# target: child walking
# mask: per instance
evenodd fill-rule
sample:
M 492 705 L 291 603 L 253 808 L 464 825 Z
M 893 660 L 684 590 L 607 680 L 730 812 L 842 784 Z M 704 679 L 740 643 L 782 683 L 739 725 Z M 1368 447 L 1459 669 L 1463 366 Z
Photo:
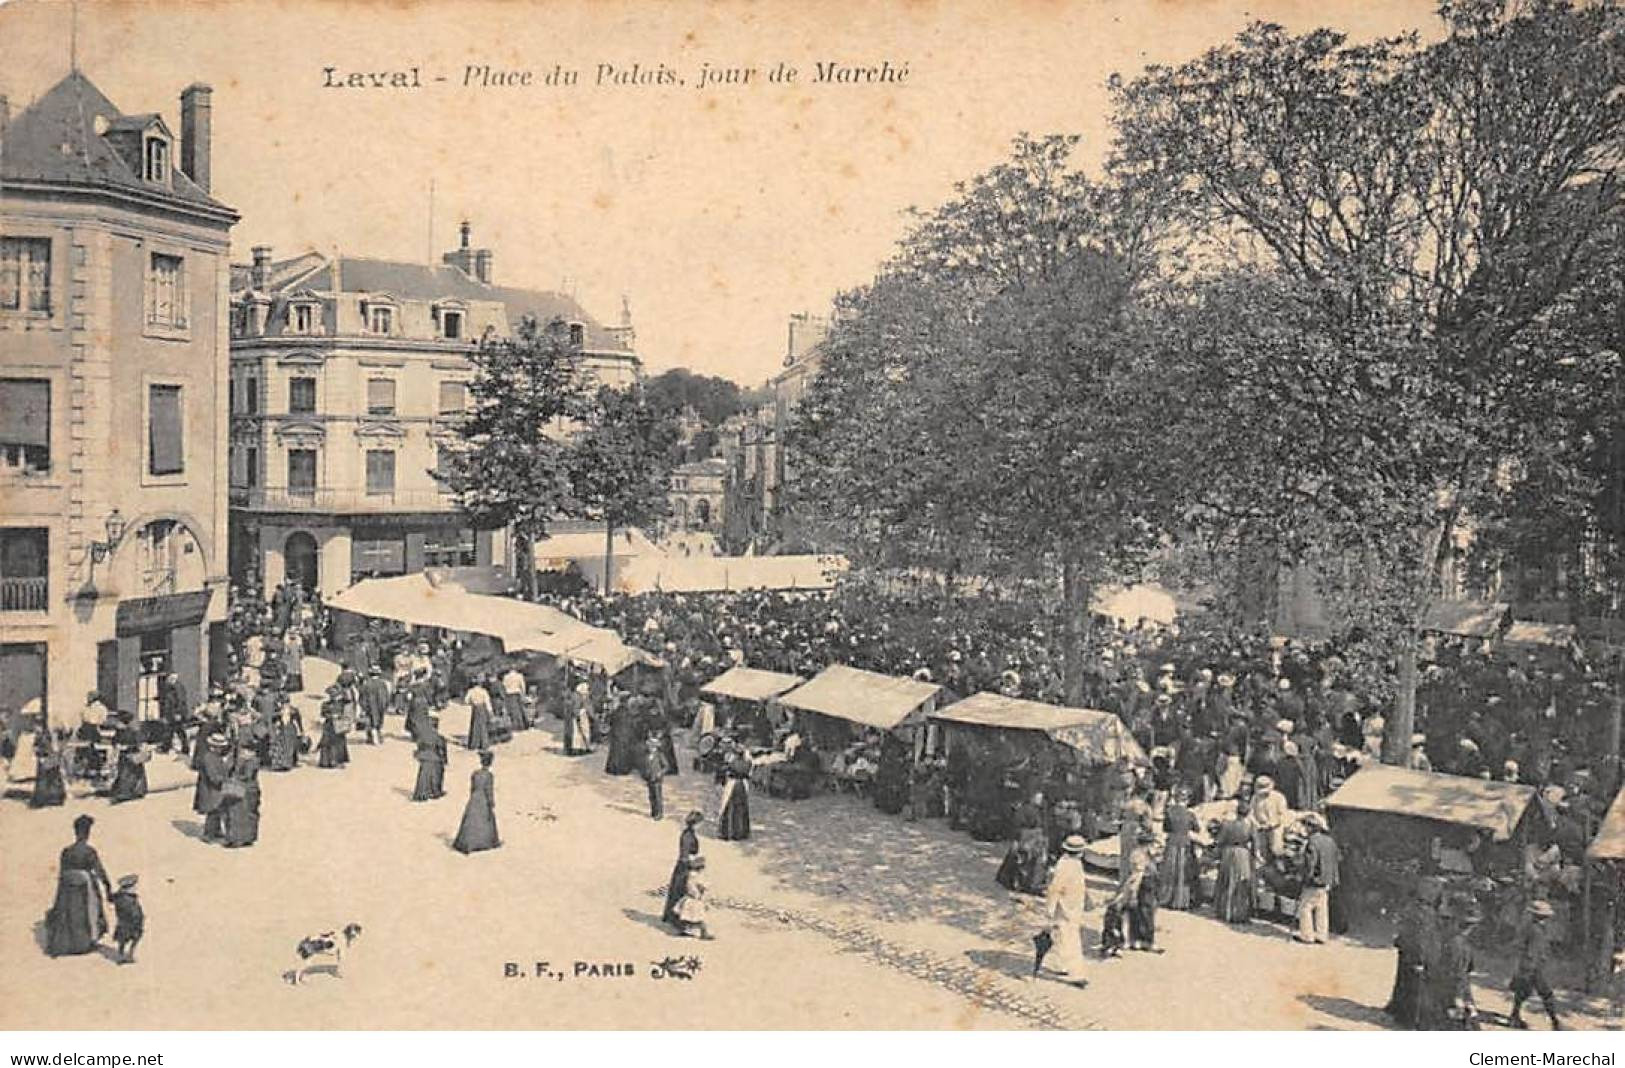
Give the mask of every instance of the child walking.
M 135 963 L 135 949 L 144 932 L 144 912 L 135 889 L 138 882 L 138 875 L 131 874 L 122 877 L 118 883 L 118 889 L 109 897 L 115 909 L 116 924 L 114 934 L 120 964 Z

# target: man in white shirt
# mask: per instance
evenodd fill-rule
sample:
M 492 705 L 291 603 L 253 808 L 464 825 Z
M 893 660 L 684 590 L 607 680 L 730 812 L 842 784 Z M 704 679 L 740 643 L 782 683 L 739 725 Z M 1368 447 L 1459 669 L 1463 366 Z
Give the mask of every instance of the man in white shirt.
M 525 713 L 524 700 L 527 690 L 527 679 L 513 664 L 509 668 L 501 677 L 500 683 L 504 698 L 504 705 L 510 722 L 515 730 L 529 729 L 531 723 Z

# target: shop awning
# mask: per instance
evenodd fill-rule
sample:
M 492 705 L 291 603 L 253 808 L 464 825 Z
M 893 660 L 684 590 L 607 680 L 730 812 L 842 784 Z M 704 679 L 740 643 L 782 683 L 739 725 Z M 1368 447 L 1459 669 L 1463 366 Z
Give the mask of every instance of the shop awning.
M 894 729 L 915 718 L 935 700 L 942 688 L 932 683 L 888 676 L 842 665 L 832 665 L 805 684 L 782 695 L 777 700 L 787 706 L 885 730 Z
M 1121 759 L 1144 763 L 1146 755 L 1118 716 L 1105 711 L 1063 707 L 983 691 L 933 713 L 932 718 L 942 722 L 986 728 L 1040 732 L 1078 751 L 1097 763 L 1111 763 Z
M 1625 791 L 1622 791 L 1615 799 L 1605 815 L 1593 840 L 1588 847 L 1586 855 L 1589 859 L 1625 863 Z
M 1534 787 L 1382 765 L 1371 765 L 1358 772 L 1325 800 L 1326 807 L 1392 814 L 1491 831 L 1499 841 L 1507 839 L 1516 827 L 1536 794 Z
M 1430 607 L 1421 624 L 1420 630 L 1477 638 L 1491 638 L 1498 633 L 1509 609 L 1507 603 L 1468 601 L 1439 601 Z
M 833 587 L 837 579 L 850 566 L 845 557 L 810 555 L 784 556 L 698 556 L 646 555 L 629 561 L 613 578 L 617 591 L 635 594 L 652 591 L 675 592 L 720 592 L 758 589 L 775 590 L 823 590 Z
M 390 578 L 363 580 L 328 601 L 332 609 L 414 625 L 485 635 L 516 644 L 541 636 L 585 627 L 580 620 L 554 608 L 509 598 L 472 593 L 454 584 L 437 584 L 423 573 Z
M 740 666 L 736 666 L 710 681 L 701 690 L 703 694 L 749 701 L 764 701 L 776 697 L 802 685 L 806 681 L 797 676 Z

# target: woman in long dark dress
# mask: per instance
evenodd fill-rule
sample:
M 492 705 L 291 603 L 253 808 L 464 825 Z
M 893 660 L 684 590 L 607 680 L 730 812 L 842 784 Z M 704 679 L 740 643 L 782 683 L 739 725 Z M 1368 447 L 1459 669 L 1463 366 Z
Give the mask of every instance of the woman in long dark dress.
M 240 786 L 233 792 L 242 794 L 227 809 L 225 821 L 225 844 L 229 849 L 250 846 L 257 841 L 260 818 L 261 791 L 258 779 L 259 763 L 257 756 L 250 750 L 242 749 L 230 777 Z
M 425 801 L 438 799 L 444 796 L 444 774 L 448 756 L 448 745 L 446 739 L 439 733 L 435 717 L 430 717 L 429 725 L 420 733 L 414 754 L 417 765 L 417 775 L 411 801 Z
M 142 744 L 139 733 L 131 726 L 120 730 L 118 742 L 119 754 L 115 778 L 110 789 L 110 799 L 112 803 L 120 803 L 139 799 L 147 795 L 149 786 L 146 766 L 147 752 Z
M 696 826 L 705 819 L 700 811 L 691 811 L 685 819 L 679 842 L 679 852 L 668 885 L 662 917 L 663 921 L 669 924 L 675 924 L 677 906 L 687 892 L 690 868 L 690 858 L 699 853 L 700 844 Z
M 60 853 L 58 884 L 54 903 L 46 915 L 47 953 L 53 957 L 86 953 L 92 950 L 107 931 L 103 895 L 111 896 L 112 886 L 95 849 L 88 842 L 94 819 L 83 814 L 74 820 L 75 841 Z
M 288 707 L 284 706 L 278 713 L 270 728 L 267 749 L 267 766 L 271 771 L 280 772 L 292 770 L 298 763 L 298 752 L 301 732 L 295 727 Z
M 36 734 L 34 744 L 36 767 L 33 790 L 30 800 L 30 808 L 54 807 L 64 805 L 66 796 L 65 782 L 63 774 L 61 749 L 49 729 L 43 728 Z
M 639 759 L 634 712 L 625 701 L 621 701 L 611 710 L 608 752 L 606 758 L 605 773 L 611 775 L 631 775 L 638 767 Z
M 750 836 L 751 830 L 749 804 L 751 762 L 749 756 L 741 749 L 731 759 L 726 771 L 724 788 L 718 823 L 718 838 L 722 840 L 747 840 Z
M 1440 941 L 1438 907 L 1442 896 L 1443 882 L 1429 876 L 1418 883 L 1415 899 L 1402 912 L 1397 925 L 1395 944 L 1398 952 L 1396 972 L 1390 998 L 1383 1010 L 1397 1022 L 1408 1029 L 1417 1029 L 1424 1014 L 1424 975 L 1429 958 L 1436 955 Z
M 488 749 L 479 754 L 481 767 L 471 774 L 470 793 L 453 846 L 458 851 L 465 854 L 497 848 L 500 844 L 494 813 L 494 777 L 490 769 L 494 756 Z
M 1196 903 L 1199 876 L 1195 848 L 1191 835 L 1197 826 L 1196 819 L 1188 807 L 1189 791 L 1183 785 L 1175 789 L 1173 801 L 1169 804 L 1164 817 L 1164 825 L 1167 835 L 1158 883 L 1161 907 L 1177 910 L 1188 910 Z
M 1220 859 L 1216 880 L 1214 902 L 1215 916 L 1234 925 L 1250 922 L 1254 907 L 1252 836 L 1249 821 L 1238 817 L 1227 821 L 1221 827 L 1215 842 Z
M 323 727 L 319 747 L 319 757 L 318 766 L 325 769 L 345 767 L 349 761 L 349 754 L 346 736 L 340 721 L 341 713 L 339 702 L 335 699 L 331 699 L 322 706 Z

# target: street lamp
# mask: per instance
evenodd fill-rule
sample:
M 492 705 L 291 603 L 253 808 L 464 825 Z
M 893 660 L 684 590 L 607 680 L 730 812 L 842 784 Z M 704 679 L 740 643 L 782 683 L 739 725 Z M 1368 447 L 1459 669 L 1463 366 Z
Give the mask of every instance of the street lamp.
M 105 520 L 104 527 L 106 535 L 106 541 L 92 541 L 89 546 L 93 561 L 99 563 L 107 558 L 119 542 L 126 527 L 126 521 L 116 506 Z

